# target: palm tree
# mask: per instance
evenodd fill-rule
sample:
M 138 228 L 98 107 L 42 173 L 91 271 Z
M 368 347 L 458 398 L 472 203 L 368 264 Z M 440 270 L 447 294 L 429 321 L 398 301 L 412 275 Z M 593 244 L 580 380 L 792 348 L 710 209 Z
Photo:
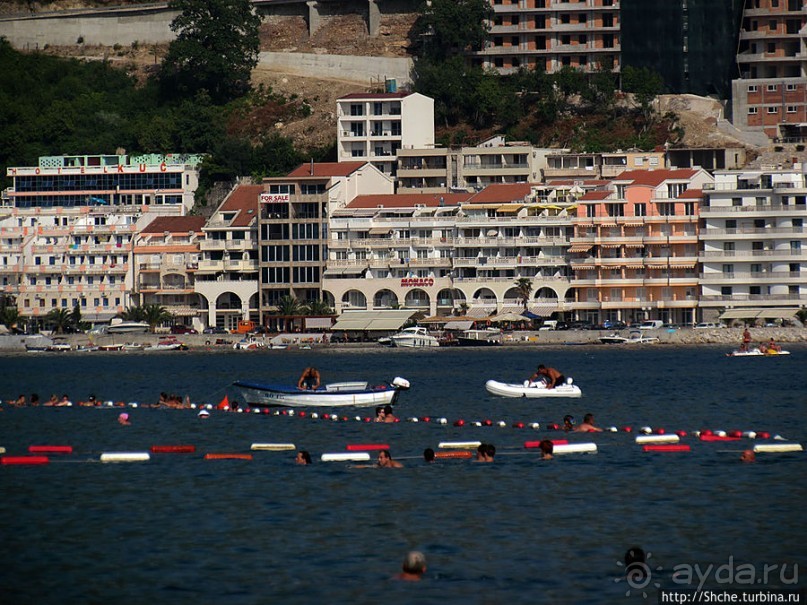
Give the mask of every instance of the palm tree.
M 301 315 L 305 311 L 305 306 L 295 297 L 287 295 L 280 298 L 277 305 L 278 311 L 278 315 L 287 316 Z
M 515 284 L 518 294 L 518 299 L 522 304 L 526 312 L 531 295 L 532 289 L 532 281 L 528 278 L 523 277 L 516 280 Z
M 0 323 L 6 326 L 9 330 L 13 330 L 20 320 L 21 316 L 18 309 L 14 306 L 5 306 L 0 312 Z
M 60 334 L 64 333 L 66 329 L 72 325 L 72 313 L 66 309 L 62 308 L 57 308 L 51 310 L 46 316 L 45 318 L 47 322 L 53 325 L 53 328 L 56 334 Z
M 333 310 L 325 301 L 321 300 L 314 300 L 308 302 L 305 306 L 305 313 L 309 315 L 321 316 L 324 315 L 333 315 Z
M 122 319 L 126 321 L 145 321 L 144 307 L 138 306 L 132 306 L 119 313 L 118 316 Z
M 173 315 L 167 311 L 165 307 L 157 304 L 147 304 L 142 307 L 142 313 L 143 313 L 141 321 L 148 323 L 150 328 L 150 332 L 155 333 L 157 325 L 170 321 L 173 317 Z

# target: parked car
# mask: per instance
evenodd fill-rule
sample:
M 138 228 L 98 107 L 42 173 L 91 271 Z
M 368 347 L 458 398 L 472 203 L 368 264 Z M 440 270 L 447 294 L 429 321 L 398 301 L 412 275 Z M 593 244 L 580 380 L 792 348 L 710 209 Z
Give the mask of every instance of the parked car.
M 216 327 L 208 327 L 203 330 L 204 335 L 205 334 L 227 334 L 228 332 L 224 328 Z
M 618 320 L 607 320 L 603 322 L 603 328 L 607 330 L 619 330 L 626 329 L 627 325 L 624 321 Z
M 723 324 L 718 324 L 711 322 L 702 322 L 695 325 L 694 329 L 715 329 L 723 327 Z
M 587 321 L 575 321 L 570 324 L 570 329 L 575 330 L 593 330 L 594 326 L 591 322 Z
M 570 330 L 570 324 L 564 321 L 558 321 L 555 327 L 555 330 L 560 331 Z
M 660 320 L 646 320 L 640 324 L 639 329 L 642 330 L 647 330 L 660 329 L 664 327 L 664 322 Z
M 246 333 L 251 334 L 268 334 L 269 330 L 264 326 L 258 325 L 251 329 Z
M 182 325 L 175 325 L 171 327 L 170 333 L 175 334 L 198 334 L 197 330 L 188 326 Z

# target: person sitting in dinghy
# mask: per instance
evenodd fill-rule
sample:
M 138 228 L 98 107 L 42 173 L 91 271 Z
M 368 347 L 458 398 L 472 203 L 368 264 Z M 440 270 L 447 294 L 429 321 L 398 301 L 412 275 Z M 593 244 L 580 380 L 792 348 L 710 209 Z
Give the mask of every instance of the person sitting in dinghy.
M 316 368 L 312 367 L 307 367 L 303 372 L 298 382 L 298 388 L 305 390 L 315 390 L 319 388 L 321 379 L 320 374 Z
M 566 379 L 564 375 L 555 369 L 541 364 L 537 368 L 535 373 L 530 377 L 529 381 L 534 382 L 537 380 L 544 380 L 546 383 L 546 388 L 551 389 L 566 383 Z

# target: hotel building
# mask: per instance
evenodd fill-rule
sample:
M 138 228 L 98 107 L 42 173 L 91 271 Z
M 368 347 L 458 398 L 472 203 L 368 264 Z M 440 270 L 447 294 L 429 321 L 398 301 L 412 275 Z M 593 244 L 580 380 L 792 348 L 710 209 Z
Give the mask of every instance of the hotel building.
M 395 92 L 391 93 L 355 93 L 347 95 L 337 100 L 337 161 L 342 162 L 369 161 L 384 174 L 394 176 L 397 165 L 397 154 L 400 149 L 434 147 L 434 100 L 418 93 Z
M 345 208 L 356 196 L 364 194 L 392 194 L 394 189 L 393 179 L 368 162 L 313 163 L 302 165 L 285 177 L 269 178 L 263 180 L 263 192 L 259 194 L 259 314 L 262 325 L 268 325 L 270 315 L 277 310 L 283 298 L 288 296 L 303 302 L 323 300 L 322 281 L 328 255 L 328 247 L 332 240 L 329 230 L 329 218 L 340 208 Z
M 131 259 L 135 235 L 156 217 L 184 215 L 191 206 L 198 179 L 197 167 L 202 158 L 194 155 L 132 155 L 43 156 L 36 167 L 13 167 L 6 169 L 13 185 L 3 191 L 0 206 L 0 284 L 3 294 L 14 297 L 21 316 L 37 322 L 52 310 L 79 308 L 85 321 L 105 322 L 135 302 L 132 297 L 135 277 Z
M 529 308 L 536 313 L 546 315 L 564 309 L 571 278 L 565 256 L 573 230 L 571 213 L 575 197 L 566 184 L 559 184 L 560 194 L 550 186 L 524 184 L 490 186 L 479 193 L 383 195 L 360 196 L 331 216 L 328 269 L 322 287 L 332 297 L 337 311 L 405 308 L 443 316 L 465 311 L 469 317 L 485 317 L 498 311 L 523 309 L 515 285 L 517 278 L 529 278 L 533 287 Z
M 700 232 L 701 246 L 699 257 L 702 267 L 700 282 L 702 290 L 701 303 L 704 320 L 724 319 L 775 318 L 793 315 L 801 307 L 807 306 L 807 233 L 803 227 L 807 216 L 807 184 L 802 170 L 752 170 L 740 172 L 716 172 L 713 187 L 707 188 L 700 212 L 701 226 Z M 773 308 L 789 309 L 790 313 L 779 312 L 765 316 Z
M 201 329 L 199 297 L 194 290 L 195 273 L 198 268 L 200 251 L 200 241 L 203 234 L 202 228 L 206 219 L 201 216 L 165 216 L 156 218 L 135 236 L 133 249 L 135 277 L 134 293 L 139 305 L 156 305 L 164 307 L 167 312 L 174 316 L 174 324 Z
M 203 227 L 204 236 L 200 242 L 200 260 L 195 282 L 195 290 L 201 298 L 201 307 L 205 313 L 204 323 L 208 326 L 213 326 L 229 330 L 237 329 L 239 320 L 259 322 L 258 287 L 258 224 L 259 196 L 264 190 L 263 185 L 238 185 L 229 194 Z
M 580 199 L 574 224 L 574 233 L 569 250 L 573 272 L 574 308 L 577 317 L 598 324 L 605 320 L 637 321 L 647 319 L 658 319 L 670 323 L 690 325 L 696 320 L 699 294 L 698 257 L 698 211 L 704 187 L 711 185 L 713 178 L 703 170 L 686 169 L 682 170 L 626 171 L 600 190 L 587 192 Z

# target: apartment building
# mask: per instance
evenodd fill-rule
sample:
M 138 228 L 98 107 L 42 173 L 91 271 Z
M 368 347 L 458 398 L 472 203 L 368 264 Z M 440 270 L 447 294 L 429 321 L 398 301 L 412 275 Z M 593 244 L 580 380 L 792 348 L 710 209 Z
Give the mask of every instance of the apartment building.
M 182 216 L 191 207 L 198 180 L 198 166 L 203 156 L 170 154 L 137 156 L 102 155 L 45 156 L 33 167 L 11 167 L 6 170 L 13 184 L 3 191 L 0 203 L 0 285 L 4 294 L 15 298 L 19 313 L 33 323 L 37 323 L 53 309 L 73 309 L 78 306 L 85 321 L 104 322 L 135 302 L 132 296 L 135 279 L 132 255 L 135 235 L 157 216 Z
M 684 169 L 624 172 L 603 188 L 585 193 L 580 199 L 574 224 L 574 236 L 568 249 L 573 276 L 571 282 L 574 300 L 572 307 L 577 318 L 599 323 L 608 320 L 636 321 L 657 318 L 668 323 L 691 324 L 696 320 L 699 294 L 698 257 L 698 211 L 704 188 L 713 182 L 713 178 L 704 170 Z
M 400 92 L 384 93 L 355 93 L 347 95 L 337 100 L 337 158 L 339 162 L 369 161 L 384 174 L 394 176 L 397 166 L 397 154 L 400 149 L 434 147 L 434 100 L 418 93 Z
M 483 67 L 496 69 L 501 73 L 510 73 L 522 68 L 554 73 L 566 66 L 588 72 L 606 69 L 619 71 L 621 46 L 620 33 L 620 0 L 524 0 L 517 2 L 502 0 L 490 0 L 494 17 L 490 23 L 489 40 L 486 48 L 474 54 L 473 61 Z
M 203 326 L 201 319 L 202 310 L 198 296 L 194 290 L 195 274 L 199 266 L 200 246 L 205 218 L 201 216 L 165 216 L 155 218 L 134 237 L 133 258 L 135 277 L 134 294 L 139 305 L 156 305 L 164 307 L 174 318 L 174 325 L 183 325 L 201 330 Z
M 239 320 L 259 322 L 258 285 L 259 255 L 258 231 L 259 199 L 265 188 L 261 185 L 237 185 L 229 194 L 203 227 L 204 236 L 200 242 L 200 257 L 195 283 L 195 290 L 201 297 L 201 303 L 206 315 L 203 319 L 206 326 L 213 326 L 227 330 L 237 329 Z
M 807 235 L 804 225 L 807 215 L 807 185 L 804 172 L 800 168 L 795 170 L 720 171 L 715 174 L 714 186 L 706 189 L 700 213 L 701 224 L 700 233 L 701 247 L 699 258 L 702 268 L 700 280 L 702 290 L 701 303 L 704 320 L 713 320 L 717 318 L 742 320 L 786 317 L 807 304 Z
M 328 256 L 329 232 L 329 219 L 338 209 L 346 207 L 356 196 L 366 194 L 392 194 L 394 190 L 393 179 L 368 162 L 313 163 L 300 166 L 285 177 L 267 178 L 263 180 L 263 192 L 259 194 L 259 316 L 263 325 L 268 325 L 269 317 L 278 307 L 283 297 L 290 296 L 302 302 L 322 300 L 322 281 Z
M 550 195 L 547 187 L 524 184 L 497 184 L 475 193 L 373 195 L 359 197 L 331 217 L 328 270 L 322 284 L 338 310 L 374 310 L 398 308 L 420 310 L 430 315 L 447 315 L 461 311 L 472 317 L 485 317 L 497 311 L 523 310 L 515 284 L 520 277 L 528 278 L 534 286 L 529 310 L 545 315 L 562 309 L 570 281 L 568 265 L 564 256 L 572 234 L 572 213 L 575 198 L 567 196 L 568 188 L 562 184 L 563 194 Z
M 769 138 L 783 142 L 804 143 L 807 139 L 807 6 L 803 0 L 749 0 L 744 9 L 737 56 L 740 78 L 732 82 L 732 105 L 733 123 L 740 129 L 765 133 Z

